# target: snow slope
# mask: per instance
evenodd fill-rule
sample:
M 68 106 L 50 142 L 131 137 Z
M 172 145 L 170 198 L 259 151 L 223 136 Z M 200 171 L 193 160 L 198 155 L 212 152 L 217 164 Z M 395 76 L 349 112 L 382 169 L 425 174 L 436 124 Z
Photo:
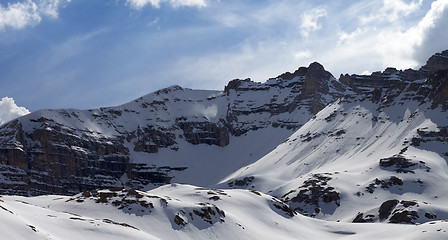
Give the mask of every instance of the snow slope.
M 430 105 L 412 101 L 403 106 L 399 104 L 390 104 L 390 106 L 355 99 L 338 101 L 326 107 L 284 142 L 271 152 L 256 162 L 240 169 L 216 186 L 226 188 L 230 187 L 255 189 L 277 197 L 281 199 L 303 214 L 327 220 L 352 222 L 360 212 L 365 216 L 370 215 L 367 221 L 383 221 L 417 223 L 427 222 L 434 218 L 441 219 L 448 219 L 448 193 L 444 184 L 448 181 L 447 150 L 447 140 L 442 128 L 448 124 L 448 115 L 439 108 L 431 109 Z M 397 200 L 401 202 L 394 205 L 395 213 L 403 213 L 384 217 L 378 216 L 382 204 L 390 200 Z M 419 134 L 426 131 L 436 135 L 435 139 L 423 140 L 422 144 L 416 144 Z M 400 102 L 402 97 L 397 97 L 396 101 Z
M 221 190 L 200 188 L 190 185 L 171 184 L 146 192 L 122 190 L 104 190 L 88 192 L 71 197 L 57 196 L 24 197 L 12 196 L 2 196 L 0 203 L 0 215 L 2 238 L 11 239 L 179 239 L 327 239 L 443 239 L 448 229 L 448 223 L 443 221 L 434 221 L 419 225 L 394 225 L 381 223 L 355 224 L 331 222 L 305 217 L 295 213 L 280 201 L 268 195 L 254 191 L 244 190 Z

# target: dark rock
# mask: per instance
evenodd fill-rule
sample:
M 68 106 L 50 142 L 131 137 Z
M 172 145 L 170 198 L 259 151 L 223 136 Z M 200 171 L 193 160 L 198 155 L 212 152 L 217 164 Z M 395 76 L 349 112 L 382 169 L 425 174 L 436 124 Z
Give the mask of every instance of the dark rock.
M 307 180 L 296 190 L 292 190 L 280 198 L 287 203 L 297 211 L 301 212 L 302 214 L 314 216 L 316 214 L 323 210 L 319 207 L 324 204 L 334 203 L 334 208 L 340 207 L 340 198 L 339 194 L 334 187 L 331 187 L 328 183 L 331 179 L 330 174 L 315 174 Z M 293 194 L 292 198 L 288 197 Z
M 409 211 L 406 210 L 402 211 L 394 212 L 394 213 L 390 218 L 389 222 L 392 223 L 409 223 L 413 224 L 414 222 L 412 221 L 416 219 L 419 217 L 416 211 Z
M 239 79 L 235 79 L 230 81 L 226 87 L 225 85 L 224 92 L 228 93 L 231 89 L 235 90 L 239 90 L 238 89 L 242 82 L 249 82 L 251 81 L 249 78 L 244 80 Z
M 378 103 L 381 99 L 382 95 L 382 91 L 381 88 L 375 88 L 372 92 L 372 98 L 371 98 L 373 103 Z
M 204 122 L 179 122 L 178 125 L 183 131 L 183 135 L 185 136 L 185 140 L 195 145 L 202 144 L 215 145 L 223 147 L 229 144 L 229 130 L 224 126 L 220 126 L 216 123 Z
M 155 129 L 152 125 L 147 127 L 141 128 L 139 127 L 136 131 L 131 133 L 137 140 L 135 144 L 134 151 L 138 152 L 157 153 L 160 148 L 166 148 L 175 144 L 176 144 L 175 138 L 176 140 L 175 134 L 171 133 L 169 129 Z
M 417 202 L 415 201 L 407 201 L 403 200 L 399 203 L 401 204 L 406 208 L 408 207 L 417 205 Z
M 410 160 L 405 158 L 405 157 L 398 155 L 392 157 L 381 159 L 380 158 L 379 166 L 385 168 L 391 167 L 402 168 L 409 168 L 409 167 L 417 165 L 417 163 L 415 163 Z
M 389 200 L 385 202 L 382 203 L 380 207 L 378 213 L 379 211 L 379 216 L 380 220 L 383 220 L 389 217 L 392 212 L 392 210 L 396 207 L 399 202 L 399 201 L 395 199 L 393 200 Z
M 403 185 L 403 181 L 401 179 L 394 176 L 391 176 L 389 179 L 385 180 L 381 180 L 377 178 L 375 179 L 373 183 L 371 183 L 366 187 L 366 191 L 370 193 L 373 193 L 375 190 L 377 186 L 379 186 L 384 189 L 386 189 L 390 187 L 395 185 L 399 185 L 399 186 Z
M 359 212 L 357 216 L 356 216 L 352 222 L 355 223 L 362 223 L 373 222 L 374 215 L 368 215 L 364 216 L 364 214 Z
M 176 215 L 174 219 L 175 224 L 179 225 L 183 227 L 187 224 L 183 218 L 182 218 L 178 215 Z
M 389 185 L 398 185 L 402 186 L 403 185 L 403 181 L 401 179 L 394 176 L 391 176 L 389 180 L 388 186 Z
M 437 218 L 436 214 L 432 214 L 427 212 L 425 213 L 425 217 L 429 219 L 433 219 Z
M 441 106 L 445 112 L 448 108 L 448 69 L 444 69 L 446 70 L 441 70 L 436 72 L 429 78 L 429 82 L 432 86 L 433 90 L 429 95 L 429 97 L 433 102 L 432 107 L 433 109 L 437 107 L 437 106 Z M 448 62 L 448 57 L 446 59 Z
M 247 186 L 253 182 L 254 178 L 253 176 L 248 176 L 250 177 L 245 177 L 242 179 L 238 179 L 234 181 L 229 182 L 228 185 L 230 187 L 238 186 L 239 187 Z
M 298 214 L 297 213 L 296 211 L 286 204 L 274 198 L 271 201 L 272 206 L 280 210 L 289 217 L 293 217 Z
M 308 70 L 309 69 L 305 67 L 301 67 L 295 71 L 294 72 L 294 73 L 287 72 L 280 75 L 276 78 L 280 78 L 286 80 L 290 80 L 294 78 L 295 77 L 305 76 Z
M 309 108 L 312 113 L 315 114 L 319 111 L 325 106 L 321 99 L 322 95 L 329 93 L 329 86 L 328 84 L 330 79 L 333 78 L 332 74 L 325 70 L 321 64 L 315 62 L 310 64 L 305 75 L 305 82 L 304 82 L 301 94 L 299 97 L 299 100 L 310 99 Z

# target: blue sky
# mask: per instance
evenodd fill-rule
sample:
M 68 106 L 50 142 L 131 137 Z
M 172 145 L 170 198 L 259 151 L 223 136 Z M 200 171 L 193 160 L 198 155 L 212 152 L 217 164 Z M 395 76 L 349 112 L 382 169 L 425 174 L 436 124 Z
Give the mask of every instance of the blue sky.
M 123 104 L 158 89 L 173 85 L 197 89 L 223 89 L 227 82 L 235 78 L 250 78 L 261 82 L 287 71 L 293 71 L 300 66 L 307 66 L 314 61 L 320 62 L 337 77 L 342 73 L 366 73 L 392 66 L 403 69 L 420 67 L 431 54 L 448 49 L 448 0 L 360 0 L 356 1 L 338 0 L 325 1 L 283 0 L 125 0 L 0 0 L 0 98 L 7 97 L 9 106 L 12 97 L 16 104 L 32 111 L 45 108 L 77 108 L 84 109 Z

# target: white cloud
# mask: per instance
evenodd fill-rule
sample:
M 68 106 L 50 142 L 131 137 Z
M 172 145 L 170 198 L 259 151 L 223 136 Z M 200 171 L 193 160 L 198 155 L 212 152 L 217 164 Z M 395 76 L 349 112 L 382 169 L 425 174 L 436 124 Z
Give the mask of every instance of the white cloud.
M 216 104 L 214 104 L 210 106 L 206 106 L 199 104 L 201 105 L 193 105 L 192 112 L 193 115 L 201 115 L 205 117 L 205 118 L 209 120 L 215 118 L 218 112 L 218 108 Z
M 205 0 L 126 0 L 126 3 L 130 5 L 132 7 L 136 9 L 140 9 L 149 4 L 155 8 L 159 8 L 161 3 L 166 2 L 170 4 L 171 6 L 176 7 L 188 6 L 193 7 L 203 7 L 207 6 Z
M 313 53 L 309 50 L 302 50 L 304 51 L 299 51 L 294 54 L 294 58 L 297 59 L 308 59 L 312 57 L 313 55 Z
M 63 6 L 67 3 L 71 2 L 71 0 L 40 0 L 39 9 L 42 14 L 53 18 L 57 18 L 58 16 L 58 9 L 62 6 Z
M 439 51 L 448 49 L 447 38 L 448 40 L 448 0 L 437 0 L 431 4 L 431 8 L 422 20 L 418 24 L 417 26 L 409 30 L 406 37 L 409 38 L 414 39 L 414 46 L 413 57 L 420 62 L 424 61 L 430 56 L 427 54 L 431 54 Z
M 327 10 L 324 8 L 315 8 L 308 12 L 305 12 L 302 16 L 302 22 L 300 28 L 300 32 L 304 38 L 308 37 L 310 33 L 318 30 L 322 28 L 322 25 L 318 22 L 320 18 L 328 16 L 327 15 Z
M 369 16 L 369 21 L 364 18 L 359 18 L 357 23 L 351 31 L 339 30 L 338 35 L 338 45 L 329 53 L 317 53 L 316 55 L 323 56 L 323 59 L 327 59 L 336 69 L 340 69 L 345 63 L 350 62 L 350 68 L 356 68 L 359 73 L 365 70 L 372 71 L 382 70 L 386 67 L 392 66 L 400 69 L 417 68 L 425 64 L 425 61 L 433 54 L 448 48 L 446 41 L 448 36 L 448 0 L 438 0 L 433 2 L 429 10 L 424 14 L 418 18 L 410 14 L 416 11 L 422 6 L 422 1 L 413 1 L 410 3 L 405 3 L 401 0 L 395 1 L 388 1 L 384 0 L 382 6 L 373 4 L 369 6 L 370 10 L 363 8 L 351 8 L 350 11 L 357 9 L 364 14 L 357 14 Z M 343 11 L 342 16 L 348 16 Z M 379 11 L 373 11 L 377 7 Z
M 384 6 L 383 11 L 387 14 L 390 21 L 394 21 L 400 18 L 400 17 L 407 16 L 412 13 L 419 9 L 422 4 L 423 0 L 413 1 L 412 2 L 408 4 L 404 2 L 401 0 L 384 0 Z
M 37 1 L 29 0 L 25 0 L 27 1 L 12 3 L 14 4 L 8 3 L 6 7 L 0 4 L 0 30 L 1 30 L 7 27 L 10 27 L 14 29 L 21 29 L 27 26 L 32 26 L 37 24 L 41 22 L 43 16 L 47 16 L 51 18 L 58 18 L 58 10 L 63 4 L 72 1 L 70 0 L 41 0 Z
M 16 118 L 30 113 L 26 108 L 17 106 L 14 101 L 13 98 L 5 97 L 0 101 L 0 125 L 1 125 L 7 122 Z
M 373 2 L 370 8 L 369 14 L 361 14 L 359 18 L 362 25 L 383 22 L 394 22 L 403 18 L 418 10 L 422 6 L 423 0 L 413 1 L 411 3 L 407 3 L 402 0 L 383 0 L 382 3 L 377 2 Z M 372 9 L 379 9 L 373 12 Z
M 10 4 L 5 8 L 0 4 L 0 29 L 4 29 L 7 26 L 17 29 L 20 29 L 28 25 L 33 25 L 38 23 L 42 20 L 37 10 L 37 5 L 31 1 L 20 3 Z
M 150 27 L 157 25 L 159 21 L 159 17 L 154 18 L 153 20 L 149 21 L 147 25 Z
M 249 32 L 257 31 L 261 29 L 268 29 L 269 27 L 281 24 L 284 27 L 288 28 L 288 31 L 295 32 L 297 28 L 297 24 L 301 21 L 302 16 L 297 13 L 297 9 L 306 9 L 310 8 L 310 4 L 304 1 L 273 1 L 268 4 L 248 4 L 244 1 L 233 1 L 231 4 L 216 2 L 208 6 L 208 11 L 204 11 L 204 19 L 212 20 L 226 27 L 235 28 L 250 28 L 246 30 Z
M 448 0 L 438 0 L 433 2 L 430 9 L 422 19 L 414 26 L 404 31 L 394 31 L 384 32 L 378 35 L 378 40 L 380 41 L 379 50 L 383 57 L 383 61 L 390 66 L 395 63 L 395 66 L 400 68 L 419 67 L 419 65 L 423 65 L 427 59 L 433 54 L 437 52 L 448 48 L 447 42 L 448 36 L 447 28 L 448 30 Z
M 365 33 L 366 33 L 366 29 L 364 29 L 359 27 L 354 31 L 349 33 L 342 31 L 338 33 L 339 37 L 338 42 L 339 45 L 342 44 L 353 41 L 354 40 L 359 36 Z
M 370 75 L 373 73 L 369 71 L 364 71 L 360 74 L 363 75 Z

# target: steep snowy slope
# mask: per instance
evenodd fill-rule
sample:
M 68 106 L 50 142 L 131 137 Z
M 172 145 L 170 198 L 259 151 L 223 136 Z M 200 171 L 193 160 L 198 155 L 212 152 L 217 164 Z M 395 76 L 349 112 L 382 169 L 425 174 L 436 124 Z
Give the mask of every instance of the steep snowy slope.
M 409 83 L 403 83 L 381 92 L 378 100 L 373 92 L 353 98 L 344 98 L 326 107 L 296 132 L 269 154 L 252 164 L 241 169 L 230 176 L 219 187 L 245 188 L 254 189 L 273 195 L 284 201 L 300 213 L 322 219 L 361 222 L 381 221 L 394 222 L 421 223 L 436 219 L 448 219 L 448 213 L 446 184 L 448 180 L 448 136 L 447 132 L 448 115 L 443 105 L 434 105 L 430 92 L 437 92 L 447 84 L 448 72 L 444 70 L 443 77 L 432 76 L 426 80 Z
M 5 196 L 0 201 L 0 215 L 2 238 L 9 239 L 175 239 L 371 239 L 442 239 L 448 230 L 448 222 L 436 221 L 416 226 L 410 225 L 394 225 L 378 223 L 370 224 L 358 224 L 329 222 L 301 216 L 275 198 L 255 191 L 241 190 L 221 190 L 201 188 L 189 185 L 171 184 L 146 192 L 118 189 L 85 192 L 73 197 L 49 196 L 31 197 Z

